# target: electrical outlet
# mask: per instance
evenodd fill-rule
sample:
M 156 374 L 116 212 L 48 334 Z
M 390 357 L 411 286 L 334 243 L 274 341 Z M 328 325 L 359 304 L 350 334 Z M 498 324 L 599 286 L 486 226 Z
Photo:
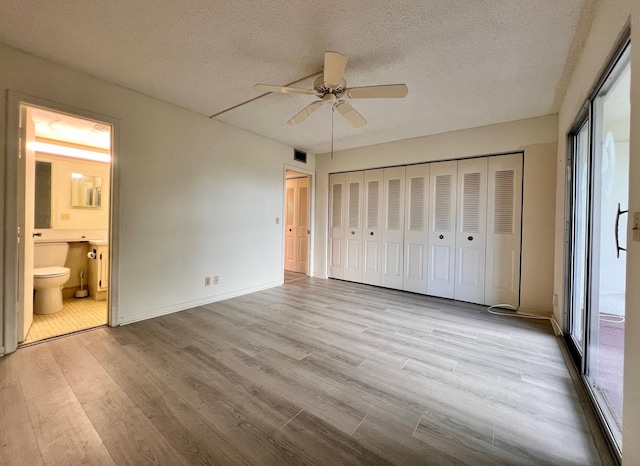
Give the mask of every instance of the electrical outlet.
M 65 221 L 71 220 L 70 219 L 70 214 L 68 213 L 61 213 L 60 216 L 60 220 Z
M 558 306 L 558 296 L 559 295 L 555 294 L 553 296 L 553 306 Z
M 204 281 L 204 285 L 206 286 L 210 286 L 211 284 L 211 277 L 205 277 Z
M 275 222 L 277 224 L 281 223 L 280 222 L 280 218 L 278 217 L 276 217 Z
M 215 276 L 213 277 L 214 281 L 214 285 L 218 285 L 219 283 L 219 276 Z

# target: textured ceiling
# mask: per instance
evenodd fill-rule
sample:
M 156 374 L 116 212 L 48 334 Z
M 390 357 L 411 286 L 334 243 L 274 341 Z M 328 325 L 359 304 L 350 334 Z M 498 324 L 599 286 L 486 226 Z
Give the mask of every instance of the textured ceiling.
M 387 0 L 356 1 L 210 0 L 64 0 L 0 0 L 0 42 L 91 74 L 120 85 L 206 115 L 213 115 L 256 97 L 254 82 L 284 85 L 321 70 L 324 50 L 338 51 L 349 57 L 345 78 L 349 86 L 406 83 L 410 89 L 406 99 L 361 100 L 351 102 L 369 122 L 363 129 L 352 129 L 336 112 L 334 132 L 336 150 L 555 113 L 578 46 L 587 26 L 592 0 L 411 0 L 391 2 Z M 296 127 L 285 122 L 312 100 L 314 96 L 271 94 L 236 108 L 215 118 L 313 153 L 329 152 L 331 137 L 331 108 L 327 105 Z M 311 86 L 312 78 L 295 86 Z

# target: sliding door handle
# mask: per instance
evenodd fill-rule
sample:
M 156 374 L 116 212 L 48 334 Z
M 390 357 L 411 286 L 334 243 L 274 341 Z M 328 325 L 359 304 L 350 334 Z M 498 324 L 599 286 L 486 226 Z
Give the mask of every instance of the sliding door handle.
M 623 214 L 628 214 L 628 210 L 621 211 L 620 207 L 620 203 L 618 203 L 615 224 L 615 238 L 617 257 L 618 259 L 620 256 L 620 251 L 625 251 L 626 253 L 626 248 L 620 247 L 619 242 L 619 224 L 620 216 Z

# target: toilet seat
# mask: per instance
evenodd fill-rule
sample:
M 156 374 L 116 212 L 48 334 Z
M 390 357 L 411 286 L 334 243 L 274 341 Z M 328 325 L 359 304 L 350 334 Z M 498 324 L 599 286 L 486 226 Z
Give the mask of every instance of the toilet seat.
M 33 274 L 34 278 L 49 278 L 61 276 L 70 273 L 70 269 L 65 267 L 53 266 L 55 267 L 49 267 L 37 268 L 33 269 Z

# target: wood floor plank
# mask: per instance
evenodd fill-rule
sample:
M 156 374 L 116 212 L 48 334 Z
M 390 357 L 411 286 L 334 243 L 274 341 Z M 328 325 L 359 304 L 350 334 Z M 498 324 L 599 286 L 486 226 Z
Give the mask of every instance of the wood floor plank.
M 28 400 L 69 386 L 67 382 L 50 352 L 49 345 L 41 344 L 21 349 L 12 356 L 15 368 L 17 369 L 23 393 L 26 400 Z
M 41 395 L 28 401 L 28 410 L 44 463 L 49 464 L 70 464 L 74 463 L 85 464 L 105 465 L 114 463 L 102 440 L 77 399 L 69 386 Z
M 43 464 L 35 434 L 30 421 L 28 409 L 19 382 L 12 385 L 7 385 L 0 389 L 0 465 L 38 465 Z M 8 369 L 9 364 L 5 361 L 10 358 L 4 358 L 4 362 L 0 358 L 0 368 Z
M 129 464 L 133 465 L 146 464 L 161 464 L 184 465 L 189 464 L 187 460 L 175 450 L 149 421 L 140 410 L 123 391 L 110 391 L 101 397 L 84 405 L 84 410 L 102 439 L 109 452 L 117 464 Z

